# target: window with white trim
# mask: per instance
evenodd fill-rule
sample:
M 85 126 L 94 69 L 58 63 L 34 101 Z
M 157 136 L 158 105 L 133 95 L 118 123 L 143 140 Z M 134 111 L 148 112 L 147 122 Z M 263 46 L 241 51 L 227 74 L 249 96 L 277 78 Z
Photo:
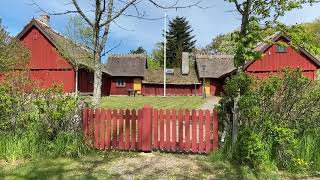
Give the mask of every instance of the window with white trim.
M 125 87 L 125 81 L 122 79 L 117 79 L 116 82 L 116 86 L 119 87 Z
M 276 50 L 277 53 L 286 53 L 287 51 L 287 47 L 279 45 L 277 45 Z

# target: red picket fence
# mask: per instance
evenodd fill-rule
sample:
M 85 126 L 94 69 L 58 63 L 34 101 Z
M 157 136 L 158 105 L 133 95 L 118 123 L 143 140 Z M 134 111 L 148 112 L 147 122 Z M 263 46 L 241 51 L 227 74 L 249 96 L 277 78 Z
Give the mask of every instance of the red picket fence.
M 182 152 L 205 153 L 212 151 L 218 147 L 218 125 L 217 112 L 214 110 L 212 114 L 209 110 L 192 110 L 191 112 L 188 110 L 171 110 L 153 109 L 151 106 L 145 105 L 144 108 L 136 110 L 122 110 L 100 109 L 84 109 L 83 114 L 83 125 L 85 141 L 96 148 L 103 150 L 113 149 L 122 150 L 131 150 L 147 152 L 154 150 L 158 150 L 176 152 Z

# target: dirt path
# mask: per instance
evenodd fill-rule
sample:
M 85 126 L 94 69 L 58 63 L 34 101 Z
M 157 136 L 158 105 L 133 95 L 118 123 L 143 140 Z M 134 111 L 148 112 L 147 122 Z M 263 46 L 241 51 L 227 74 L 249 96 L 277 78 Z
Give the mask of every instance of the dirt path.
M 199 155 L 190 155 L 162 153 L 156 153 L 141 153 L 136 156 L 137 157 L 123 158 L 118 159 L 110 163 L 109 174 L 111 174 L 115 177 L 126 179 L 219 179 L 225 177 L 224 171 L 220 171 L 216 169 L 212 164 L 207 161 L 207 156 Z
M 207 110 L 207 109 L 212 110 L 213 110 L 214 106 L 218 104 L 221 98 L 216 96 L 212 96 L 207 98 L 207 102 L 200 107 L 200 109 Z

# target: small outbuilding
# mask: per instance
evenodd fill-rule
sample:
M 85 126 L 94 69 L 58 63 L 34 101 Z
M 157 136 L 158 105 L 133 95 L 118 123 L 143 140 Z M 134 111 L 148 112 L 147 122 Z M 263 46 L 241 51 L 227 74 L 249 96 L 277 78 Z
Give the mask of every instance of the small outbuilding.
M 307 77 L 312 80 L 317 80 L 317 72 L 320 67 L 320 61 L 314 56 L 305 49 L 301 47 L 294 48 L 291 44 L 291 39 L 287 36 L 280 32 L 278 32 L 267 38 L 265 42 L 259 43 L 255 50 L 263 53 L 263 56 L 259 59 L 247 62 L 244 67 L 245 71 L 248 72 L 251 76 L 256 77 L 260 79 L 264 79 L 271 75 L 279 72 L 286 68 L 294 69 L 298 68 L 302 71 L 303 75 Z M 283 45 L 286 44 L 286 46 Z

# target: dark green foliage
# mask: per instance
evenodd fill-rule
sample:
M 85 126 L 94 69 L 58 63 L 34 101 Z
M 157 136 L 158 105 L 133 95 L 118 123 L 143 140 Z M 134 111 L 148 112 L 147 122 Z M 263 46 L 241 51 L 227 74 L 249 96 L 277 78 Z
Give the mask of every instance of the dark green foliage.
M 18 67 L 22 69 L 23 68 L 24 68 L 27 62 L 29 55 L 29 54 L 28 50 L 24 47 L 20 41 L 14 38 L 9 36 L 9 33 L 4 29 L 6 28 L 2 25 L 1 18 L 0 20 L 0 72 L 4 72 L 12 70 L 14 68 Z
M 130 54 L 142 54 L 146 53 L 146 50 L 141 46 L 140 46 L 136 49 L 130 50 Z
M 230 158 L 234 160 L 238 163 L 244 164 L 257 169 L 263 167 L 265 163 L 270 164 L 275 164 L 278 168 L 296 171 L 305 170 L 319 170 L 320 159 L 319 152 L 320 143 L 318 133 L 320 130 L 320 124 L 318 120 L 320 116 L 320 84 L 303 77 L 302 73 L 298 70 L 287 70 L 276 76 L 272 76 L 266 80 L 262 81 L 252 79 L 243 74 L 228 80 L 224 88 L 226 93 L 221 102 L 221 116 L 228 117 L 232 117 L 233 97 L 235 97 L 237 88 L 241 90 L 241 97 L 239 103 L 240 114 L 239 135 L 235 150 L 229 147 L 230 142 L 228 137 L 223 152 Z M 230 118 L 223 119 L 230 124 Z
M 88 151 L 88 147 L 84 144 L 80 125 L 79 112 L 79 100 L 73 96 L 64 95 L 60 87 L 55 87 L 44 90 L 36 88 L 36 85 L 22 78 L 25 74 L 19 75 L 15 74 L 12 78 L 8 75 L 6 81 L 0 85 L 0 102 L 1 106 L 0 113 L 0 159 L 11 160 L 25 158 L 62 157 L 78 157 Z
M 173 67 L 181 67 L 181 64 L 182 52 L 190 52 L 194 49 L 195 45 L 195 42 L 193 34 L 192 36 L 193 29 L 192 31 L 191 27 L 185 17 L 177 17 L 175 18 L 169 22 L 169 30 L 167 33 L 167 66 L 172 68 Z

